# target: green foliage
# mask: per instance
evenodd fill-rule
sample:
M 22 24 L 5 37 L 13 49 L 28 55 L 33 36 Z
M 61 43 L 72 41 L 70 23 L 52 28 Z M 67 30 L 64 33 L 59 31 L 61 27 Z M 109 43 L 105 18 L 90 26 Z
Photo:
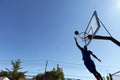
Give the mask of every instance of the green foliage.
M 44 74 L 41 73 L 36 76 L 36 80 L 64 80 L 64 76 L 62 68 L 58 67 L 60 66 L 58 64 L 56 70 L 54 67 L 53 70 L 49 71 L 48 71 Z
M 18 80 L 20 78 L 25 78 L 25 76 L 26 70 L 25 72 L 21 72 L 18 70 L 22 69 L 21 65 L 22 61 L 21 63 L 20 59 L 16 60 L 18 61 L 11 61 L 12 66 L 13 66 L 12 70 L 10 70 L 7 68 L 6 67 L 6 71 L 2 71 L 0 72 L 0 76 L 5 76 L 9 78 L 11 80 Z
M 9 75 L 10 74 L 6 71 L 1 70 L 0 75 L 1 77 L 5 77 Z

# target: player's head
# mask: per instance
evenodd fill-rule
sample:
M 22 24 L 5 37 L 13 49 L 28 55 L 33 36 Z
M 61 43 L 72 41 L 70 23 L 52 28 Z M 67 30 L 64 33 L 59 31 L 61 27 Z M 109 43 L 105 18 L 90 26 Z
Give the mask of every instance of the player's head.
M 87 49 L 87 46 L 85 44 L 84 49 L 88 50 Z

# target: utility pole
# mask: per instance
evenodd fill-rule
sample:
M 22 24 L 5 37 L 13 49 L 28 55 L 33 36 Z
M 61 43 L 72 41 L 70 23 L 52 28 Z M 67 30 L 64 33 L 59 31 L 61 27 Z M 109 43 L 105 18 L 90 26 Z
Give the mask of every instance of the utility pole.
M 45 71 L 44 72 L 44 76 L 43 80 L 47 80 L 45 79 L 46 77 L 46 73 L 48 62 L 48 60 L 46 60 Z

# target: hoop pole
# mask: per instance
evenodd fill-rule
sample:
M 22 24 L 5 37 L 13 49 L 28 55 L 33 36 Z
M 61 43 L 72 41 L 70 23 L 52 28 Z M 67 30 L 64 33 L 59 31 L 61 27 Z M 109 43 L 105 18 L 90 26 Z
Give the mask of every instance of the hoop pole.
M 98 39 L 105 40 L 110 40 L 114 43 L 120 47 L 120 42 L 118 41 L 114 38 L 110 36 L 102 36 L 96 35 L 92 38 L 94 39 Z

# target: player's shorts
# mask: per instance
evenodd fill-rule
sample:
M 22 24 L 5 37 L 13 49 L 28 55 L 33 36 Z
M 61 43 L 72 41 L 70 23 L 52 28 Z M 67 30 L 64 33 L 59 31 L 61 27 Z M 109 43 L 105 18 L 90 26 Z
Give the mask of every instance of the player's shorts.
M 91 60 L 87 60 L 85 61 L 84 62 L 84 63 L 87 69 L 92 73 L 96 72 L 96 68 L 94 62 Z

